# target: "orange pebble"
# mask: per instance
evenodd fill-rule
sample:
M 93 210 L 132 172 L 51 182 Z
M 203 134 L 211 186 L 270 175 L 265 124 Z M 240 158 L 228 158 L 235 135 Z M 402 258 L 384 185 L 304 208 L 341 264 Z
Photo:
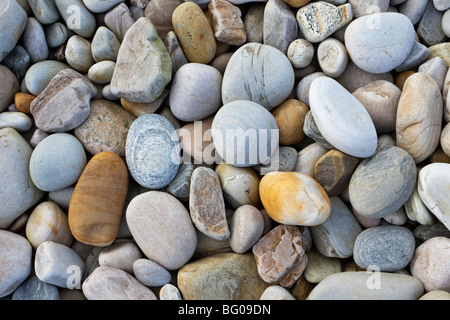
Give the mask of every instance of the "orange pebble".
M 17 110 L 26 114 L 31 114 L 30 109 L 31 102 L 37 97 L 30 94 L 24 93 L 18 92 L 20 93 L 16 93 L 14 99 Z

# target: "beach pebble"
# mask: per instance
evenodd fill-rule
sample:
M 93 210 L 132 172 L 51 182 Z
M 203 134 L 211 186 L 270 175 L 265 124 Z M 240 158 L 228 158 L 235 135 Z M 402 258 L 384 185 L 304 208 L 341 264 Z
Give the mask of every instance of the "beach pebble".
M 43 197 L 43 192 L 35 186 L 29 173 L 29 169 L 30 160 L 33 150 L 26 140 L 14 129 L 9 127 L 0 130 L 0 167 L 6 175 L 7 179 L 0 180 L 0 200 L 2 204 L 0 211 L 0 228 L 6 228 L 10 226 L 16 218 L 38 202 Z
M 31 118 L 29 116 L 22 112 L 17 112 L 8 111 L 0 113 L 0 129 L 6 128 L 9 127 L 14 129 L 19 132 L 25 132 L 29 130 L 33 126 L 33 122 Z
M 412 24 L 415 25 L 418 23 L 424 12 L 428 2 L 428 0 L 417 0 L 413 1 L 403 1 L 398 7 L 398 11 L 402 14 L 409 18 Z
M 80 36 L 85 38 L 89 38 L 93 36 L 95 32 L 97 24 L 94 14 L 91 11 L 87 9 L 82 0 L 54 0 L 58 10 L 66 24 L 69 30 L 71 30 Z
M 311 3 L 302 7 L 297 11 L 296 18 L 301 32 L 305 38 L 307 40 L 312 43 L 317 43 L 325 39 L 352 20 L 353 16 L 352 9 L 350 3 L 343 4 L 339 6 L 336 6 L 330 3 L 323 1 Z
M 180 201 L 168 193 L 157 191 L 148 191 L 133 198 L 129 204 L 126 211 L 126 219 L 132 235 L 137 244 L 147 258 L 159 264 L 168 270 L 175 270 L 187 263 L 194 253 L 197 242 L 197 236 L 189 213 Z
M 18 234 L 5 230 L 0 230 L 0 257 L 2 262 L 0 265 L 0 297 L 2 298 L 7 296 L 14 292 L 28 277 L 31 273 L 32 269 L 32 257 L 33 251 L 31 246 L 27 239 Z
M 0 76 L 2 80 L 0 84 L 0 112 L 1 112 L 8 108 L 10 104 L 14 102 L 14 98 L 16 93 L 18 93 L 19 89 L 19 82 L 17 78 L 12 71 L 5 66 L 0 64 Z
M 305 120 L 306 114 L 309 110 L 308 106 L 302 102 L 296 99 L 287 99 L 282 103 L 278 106 L 271 110 L 271 112 L 274 117 L 278 127 L 279 131 L 279 141 L 280 145 L 292 145 L 300 142 L 304 137 L 303 125 Z
M 442 148 L 446 155 L 450 157 L 450 125 L 447 123 L 443 129 L 441 133 L 440 140 L 440 144 Z
M 176 286 L 173 285 L 169 283 L 164 285 L 163 285 L 160 290 L 159 295 L 160 300 L 182 300 L 181 294 Z
M 68 213 L 69 225 L 73 236 L 79 241 L 86 244 L 102 247 L 109 245 L 116 239 L 118 232 L 127 194 L 129 177 L 127 168 L 125 162 L 116 154 L 112 152 L 100 152 L 90 159 L 76 183 L 70 202 Z
M 244 44 L 247 38 L 245 30 L 244 24 L 241 18 L 242 14 L 240 9 L 236 6 L 225 0 L 211 0 L 208 5 L 208 11 L 211 17 L 212 27 L 215 39 L 221 42 L 232 45 L 240 45 Z
M 328 76 L 332 78 L 337 78 L 343 73 L 346 68 L 348 61 L 348 55 L 345 47 L 343 43 L 336 39 L 332 38 L 328 38 L 319 43 L 317 51 L 317 55 L 318 61 L 322 71 Z
M 163 41 L 167 39 L 168 33 L 173 32 L 172 17 L 173 13 L 176 8 L 183 3 L 183 1 L 177 0 L 152 0 L 145 6 L 144 13 L 145 16 L 152 21 L 160 37 Z
M 143 258 L 134 261 L 132 266 L 134 275 L 140 282 L 149 287 L 163 286 L 167 284 L 171 281 L 172 276 L 168 271 L 158 264 L 150 260 Z
M 49 49 L 47 43 L 46 37 L 43 26 L 41 24 L 37 19 L 33 17 L 29 17 L 26 24 L 26 27 L 22 35 L 22 44 L 25 49 L 28 53 L 30 55 L 31 63 L 34 63 L 45 60 L 49 57 Z
M 107 84 L 111 81 L 115 66 L 115 62 L 106 60 L 107 61 L 102 61 L 94 64 L 89 68 L 88 73 L 88 78 L 93 82 L 97 84 Z
M 414 159 L 416 163 L 420 163 L 431 155 L 438 145 L 441 131 L 441 122 L 443 111 L 443 105 L 441 93 L 435 80 L 427 74 L 422 72 L 418 72 L 408 77 L 405 83 L 398 104 L 396 122 L 396 142 L 397 146 L 407 151 Z
M 216 51 L 216 43 L 213 31 L 205 15 L 199 6 L 193 2 L 185 2 L 175 8 L 172 15 L 172 23 L 174 31 L 175 32 L 189 62 L 208 63 L 214 58 Z
M 168 192 L 181 201 L 189 201 L 190 190 L 191 178 L 193 172 L 195 168 L 194 164 L 190 163 L 186 163 L 182 162 L 176 176 L 171 182 L 165 189 Z
M 148 114 L 137 118 L 130 127 L 127 136 L 125 153 L 127 166 L 132 176 L 138 183 L 144 187 L 152 189 L 157 189 L 167 186 L 175 177 L 180 165 L 177 151 L 178 139 L 174 133 L 175 129 L 168 119 L 163 116 L 156 114 Z
M 259 191 L 260 177 L 252 168 L 246 167 L 244 168 L 240 167 L 236 167 L 230 164 L 225 163 L 221 163 L 216 166 L 215 171 L 219 177 L 224 197 L 231 206 L 235 209 L 246 204 L 252 205 L 256 207 L 260 207 L 260 200 Z
M 301 173 L 307 175 L 311 177 L 315 177 L 315 165 L 318 160 L 330 150 L 325 148 L 318 143 L 314 142 L 305 147 L 298 152 L 296 165 L 293 171 Z
M 447 37 L 450 37 L 450 11 L 448 10 L 446 10 L 442 18 L 441 22 L 441 26 L 443 30 L 443 31 Z
M 435 290 L 428 292 L 419 298 L 419 300 L 450 300 L 450 293 L 446 291 L 440 290 Z
M 435 56 L 441 57 L 444 61 L 448 69 L 450 66 L 450 55 L 449 51 L 450 47 L 450 42 L 442 42 L 444 43 L 437 44 L 429 47 L 429 49 L 431 53 L 431 57 L 437 57 Z
M 282 103 L 290 94 L 294 86 L 295 78 L 293 68 L 290 61 L 280 50 L 268 45 L 256 43 L 247 43 L 235 51 L 229 61 L 223 77 L 222 88 L 222 99 L 224 104 L 237 100 L 249 100 L 261 105 L 270 111 L 272 109 Z
M 252 251 L 256 260 L 257 267 L 259 275 L 266 283 L 273 284 L 277 284 L 288 289 L 299 279 L 306 267 L 308 260 L 305 250 L 305 245 L 303 241 L 302 235 L 298 227 L 290 225 L 279 225 L 264 236 L 253 246 Z
M 158 35 L 154 26 L 148 18 L 142 17 L 128 31 L 120 47 L 114 72 L 111 82 L 111 91 L 115 96 L 139 103 L 151 102 L 155 100 L 160 96 L 172 77 L 172 65 L 170 57 L 164 44 Z M 134 48 L 141 43 L 146 43 L 146 46 L 137 51 Z M 137 65 L 135 61 L 142 61 Z
M 230 237 L 230 230 L 229 230 L 226 218 L 224 197 L 223 196 L 219 178 L 213 169 L 205 167 L 198 167 L 192 173 L 190 186 L 189 209 L 192 220 L 197 229 L 209 236 L 217 240 L 223 240 Z
M 12 296 L 12 300 L 60 300 L 59 292 L 57 287 L 51 284 L 43 282 L 35 276 L 31 276 L 17 288 L 14 292 Z
M 32 181 L 40 190 L 47 191 L 55 191 L 75 184 L 84 169 L 87 162 L 86 154 L 82 145 L 73 135 L 66 133 L 55 133 L 42 140 L 33 151 L 30 160 L 29 168 Z
M 122 242 L 117 242 L 106 247 L 101 251 L 98 258 L 100 266 L 107 266 L 119 269 L 133 275 L 134 266 L 134 262 L 142 258 L 142 253 L 139 248 L 134 242 L 130 241 L 120 241 Z
M 311 85 L 312 82 L 317 78 L 323 76 L 325 76 L 325 73 L 318 71 L 319 72 L 314 72 L 302 78 L 298 83 L 296 89 L 296 95 L 298 100 L 304 103 L 309 107 L 310 104 L 309 99 L 309 93 Z
M 408 56 L 399 66 L 395 68 L 395 71 L 400 72 L 402 72 L 410 70 L 415 68 L 425 61 L 430 57 L 431 53 L 429 49 L 424 45 L 417 41 L 415 41 L 413 46 Z
M 18 45 L 3 59 L 1 67 L 6 66 L 15 75 L 18 80 L 22 81 L 26 73 L 29 68 L 31 63 L 31 59 L 27 51 L 22 46 Z M 5 87 L 9 89 L 14 88 L 11 84 L 10 86 Z M 5 75 L 5 83 L 8 79 Z M 15 87 L 18 88 L 18 83 Z M 3 88 L 0 90 L 4 90 Z M 1 68 L 4 69 L 6 68 Z M 6 71 L 1 71 L 4 72 Z
M 356 0 L 348 0 L 351 5 L 352 10 L 354 18 L 358 18 L 366 15 L 375 14 L 387 11 L 389 6 L 390 2 L 389 0 L 370 0 L 366 1 Z
M 343 271 L 342 260 L 337 258 L 328 257 L 321 254 L 318 250 L 314 248 L 307 253 L 308 263 L 306 267 L 304 272 L 305 280 L 312 284 L 316 284 L 320 282 L 328 276 L 333 274 L 338 273 Z
M 449 261 L 450 251 L 450 238 L 438 236 L 428 240 L 423 243 L 416 249 L 410 265 L 411 275 L 421 281 L 426 291 L 441 290 L 446 291 L 450 291 L 450 271 L 449 273 L 450 265 Z
M 62 70 L 70 68 L 67 64 L 59 61 L 51 60 L 46 60 L 34 64 L 28 69 L 24 77 L 24 82 L 26 87 L 30 94 L 37 96 L 47 87 L 53 78 Z
M 442 42 L 446 39 L 446 35 L 443 30 L 441 24 L 442 19 L 444 15 L 444 11 L 438 11 L 430 0 L 428 3 L 422 16 L 417 26 L 417 33 L 423 44 L 430 46 L 438 44 Z
M 378 134 L 395 132 L 397 109 L 398 103 L 402 92 L 399 88 L 390 82 L 385 80 L 377 80 L 359 88 L 352 93 L 362 104 L 368 112 L 374 124 Z
M 178 70 L 173 79 L 170 92 L 170 108 L 174 116 L 181 121 L 189 122 L 201 120 L 214 114 L 222 105 L 221 96 L 222 76 L 218 70 L 211 66 L 198 63 L 187 63 Z
M 294 13 L 287 3 L 282 0 L 269 0 L 265 6 L 263 19 L 264 23 L 263 28 L 263 42 L 265 45 L 269 45 L 276 48 L 285 54 L 289 46 L 297 37 L 298 24 Z
M 249 205 L 243 205 L 236 210 L 233 215 L 230 222 L 230 231 L 231 235 L 229 239 L 231 248 L 237 253 L 246 253 L 260 238 L 264 230 L 264 220 L 261 213 L 256 207 Z
M 45 241 L 36 249 L 34 265 L 36 275 L 41 281 L 63 288 L 73 288 L 80 285 L 81 277 L 85 268 L 84 262 L 78 254 L 78 253 L 69 247 L 52 241 Z
M 353 214 L 340 198 L 336 197 L 330 197 L 331 211 L 330 218 L 321 224 L 316 226 L 311 226 L 310 230 L 312 238 L 317 249 L 322 255 L 332 258 L 347 258 L 353 256 L 353 250 L 356 239 L 363 229 Z M 345 229 L 345 234 L 341 232 Z
M 183 266 L 179 271 L 177 277 L 178 288 L 184 300 L 230 300 L 234 299 L 241 300 L 258 300 L 262 294 L 269 285 L 263 281 L 258 274 L 255 259 L 252 254 L 224 253 L 220 254 L 215 254 L 189 263 Z
M 443 89 L 447 72 L 447 68 L 442 58 L 438 57 L 434 57 L 421 64 L 418 68 L 418 72 L 421 72 L 426 73 L 432 77 L 436 82 L 438 85 L 440 91 L 443 92 Z
M 136 21 L 133 16 L 129 8 L 126 4 L 122 2 L 109 11 L 105 14 L 104 19 L 105 24 L 117 37 L 119 41 L 123 43 L 125 35 L 129 29 L 133 26 Z
M 321 145 L 328 150 L 335 149 L 335 147 L 328 142 L 323 136 L 319 129 L 311 111 L 308 111 L 305 117 L 305 120 L 303 128 L 305 135 L 312 139 Z
M 54 201 L 44 201 L 38 204 L 31 213 L 27 221 L 25 230 L 26 234 L 26 237 L 35 250 L 38 248 L 40 244 L 46 241 L 51 241 L 68 246 L 72 245 L 73 239 L 69 226 L 67 215 Z
M 383 148 L 377 151 L 372 157 L 365 159 L 358 165 L 353 174 L 349 183 L 349 196 L 352 207 L 361 215 L 371 218 L 381 218 L 394 212 L 400 208 L 408 200 L 414 189 L 417 176 L 416 166 L 412 157 L 404 150 L 395 146 Z
M 292 64 L 294 68 L 304 68 L 310 65 L 313 59 L 315 50 L 313 45 L 308 41 L 304 39 L 296 39 L 290 43 L 287 49 L 286 53 L 289 60 Z
M 107 11 L 111 9 L 120 3 L 124 2 L 124 0 L 83 0 L 83 2 L 90 11 L 94 13 L 102 13 Z
M 250 4 L 248 9 L 243 18 L 244 26 L 246 33 L 247 41 L 248 43 L 252 42 L 263 43 L 264 16 L 264 12 L 266 4 L 264 3 L 260 3 L 256 2 Z
M 434 223 L 436 219 L 434 215 L 429 210 L 425 205 L 420 197 L 417 186 L 417 183 L 410 197 L 407 201 L 404 206 L 405 212 L 407 216 L 410 220 L 415 221 L 422 225 L 430 225 Z
M 116 61 L 120 46 L 120 43 L 115 34 L 111 30 L 104 26 L 100 26 L 96 31 L 93 37 L 91 44 L 91 54 L 95 62 L 105 61 L 104 60 Z
M 60 19 L 60 15 L 54 0 L 28 0 L 29 7 L 36 18 L 43 24 L 50 24 L 54 23 Z M 21 4 L 21 1 L 16 1 L 20 4 Z
M 272 285 L 267 288 L 263 293 L 260 298 L 260 300 L 295 300 L 294 296 L 285 288 L 281 286 L 277 285 Z
M 397 271 L 406 267 L 413 257 L 415 249 L 415 241 L 414 236 L 410 230 L 402 226 L 378 226 L 366 229 L 357 236 L 354 245 L 353 256 L 354 260 L 359 267 L 366 269 L 375 265 L 382 271 L 390 272 Z
M 229 164 L 240 167 L 247 167 L 263 163 L 269 159 L 278 147 L 278 127 L 276 121 L 271 113 L 264 107 L 254 102 L 246 100 L 234 100 L 221 107 L 215 115 L 211 128 L 212 132 L 212 136 L 216 152 Z M 249 142 L 244 141 L 249 139 Z
M 337 149 L 352 156 L 363 158 L 369 157 L 375 152 L 377 144 L 377 135 L 376 130 L 369 114 L 361 103 L 334 79 L 324 76 L 313 80 L 309 93 L 310 108 L 315 121 L 321 133 L 326 140 Z
M 36 126 L 40 129 L 47 132 L 67 132 L 81 125 L 87 118 L 90 112 L 90 101 L 96 95 L 97 91 L 96 87 L 87 79 L 79 73 L 71 69 L 64 69 L 57 74 L 46 87 L 43 92 L 34 99 L 30 106 L 30 111 L 34 118 Z M 61 105 L 61 101 L 66 102 Z
M 319 158 L 315 164 L 314 169 L 314 178 L 324 189 L 329 196 L 336 196 L 343 192 L 348 185 L 354 170 L 358 164 L 358 159 L 334 149 L 329 151 Z
M 82 284 L 82 291 L 88 300 L 157 300 L 155 294 L 147 287 L 125 271 L 107 266 L 100 266 L 96 268 Z
M 396 273 L 390 273 L 382 272 L 375 274 L 373 272 L 357 271 L 355 272 L 342 272 L 333 274 L 324 279 L 313 289 L 308 297 L 308 300 L 405 300 L 416 300 L 424 294 L 424 288 L 419 280 L 412 276 Z
M 405 60 L 412 48 L 414 43 L 414 27 L 410 20 L 402 14 L 391 12 L 378 13 L 376 22 L 371 15 L 367 15 L 354 20 L 350 23 L 345 32 L 345 45 L 350 57 L 354 63 L 364 70 L 373 73 L 382 73 L 390 71 L 396 68 Z M 375 22 L 377 27 L 372 26 Z
M 48 193 L 49 200 L 53 201 L 63 209 L 68 209 L 69 207 L 71 197 L 73 193 L 74 187 L 74 185 L 68 187 L 54 191 Z
M 446 163 L 433 163 L 425 166 L 419 171 L 417 188 L 421 199 L 427 208 L 450 230 L 450 219 L 449 210 L 450 204 L 448 195 L 449 191 L 450 164 Z
M 74 134 L 88 152 L 92 155 L 105 151 L 113 152 L 123 158 L 125 157 L 125 149 L 127 133 L 131 125 L 137 118 L 127 111 L 118 104 L 114 102 L 102 99 L 91 100 L 90 113 L 88 117 L 81 125 L 74 129 Z
M 278 148 L 278 152 L 276 151 L 271 158 L 268 163 L 261 164 L 253 167 L 256 172 L 261 175 L 264 175 L 270 172 L 277 171 L 293 171 L 295 167 L 297 159 L 297 152 L 295 148 L 286 146 Z
M 4 0 L 0 6 L 0 39 L 2 40 L 0 46 L 0 62 L 13 50 L 20 38 L 26 27 L 27 21 L 27 14 L 19 4 L 14 0 Z

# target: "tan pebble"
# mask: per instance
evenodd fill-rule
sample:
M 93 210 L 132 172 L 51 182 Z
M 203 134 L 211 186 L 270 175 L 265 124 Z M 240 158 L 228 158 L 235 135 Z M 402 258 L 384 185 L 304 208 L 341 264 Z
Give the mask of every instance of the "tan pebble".
M 309 3 L 311 1 L 309 0 L 282 0 L 285 2 L 289 5 L 293 7 L 294 8 L 299 8 Z
M 440 290 L 435 290 L 428 292 L 418 299 L 421 300 L 450 300 L 450 293 L 446 291 Z
M 17 110 L 26 114 L 31 114 L 30 107 L 30 106 L 32 102 L 36 97 L 36 96 L 26 93 L 19 92 L 14 95 L 14 100 Z
M 210 14 L 215 38 L 220 41 L 232 45 L 240 45 L 246 42 L 246 34 L 243 22 L 241 18 L 241 13 L 240 9 L 227 1 L 223 0 L 212 0 L 209 2 L 208 9 Z
M 437 44 L 432 46 L 428 48 L 430 50 L 431 54 L 430 59 L 434 57 L 438 57 L 442 58 L 445 63 L 447 68 L 450 68 L 450 42 L 442 42 L 444 43 Z
M 447 156 L 450 157 L 450 123 L 447 123 L 443 130 L 442 130 L 440 138 L 440 144 L 442 148 L 442 149 Z
M 435 151 L 430 157 L 430 161 L 434 163 L 435 162 L 437 162 L 450 163 L 450 156 L 445 153 L 441 146 L 438 146 Z M 441 135 L 442 137 L 442 132 Z
M 35 250 L 38 246 L 45 241 L 53 241 L 68 246 L 72 245 L 73 239 L 69 226 L 67 214 L 55 203 L 51 201 L 44 201 L 39 204 L 32 212 L 27 222 L 26 228 L 25 230 L 27 239 L 32 245 Z
M 316 284 L 311 283 L 307 281 L 304 274 L 302 274 L 300 278 L 296 281 L 291 290 L 291 294 L 298 300 L 306 300 L 310 293 L 312 291 Z
M 331 211 L 331 206 L 329 198 L 325 191 L 316 180 L 306 175 L 296 172 L 273 172 L 264 176 L 261 180 L 259 189 L 262 203 L 265 208 L 272 219 L 282 224 L 293 225 L 311 226 L 318 225 L 324 222 L 329 218 Z
M 410 70 L 399 73 L 395 78 L 395 82 L 394 82 L 397 87 L 401 90 L 403 90 L 403 86 L 408 77 L 415 73 L 414 71 Z
M 260 212 L 256 207 L 249 205 L 243 205 L 236 210 L 230 222 L 230 229 L 231 235 L 229 239 L 231 248 L 237 253 L 245 253 L 259 240 L 264 230 L 264 220 Z
M 154 101 L 149 103 L 136 103 L 123 98 L 120 99 L 120 102 L 124 109 L 131 113 L 137 117 L 147 114 L 151 114 L 157 112 L 160 108 L 168 96 L 169 92 L 168 90 L 164 90 L 160 97 Z
M 350 156 L 338 150 L 330 150 L 320 158 L 318 160 L 315 165 L 315 171 L 314 175 L 316 180 L 324 189 L 330 197 L 338 195 L 347 187 L 352 174 L 358 163 L 358 158 Z
M 192 2 L 185 2 L 178 6 L 174 11 L 172 17 L 172 22 L 174 30 L 184 51 L 187 58 L 190 62 L 205 63 L 209 63 L 214 58 L 216 51 L 216 43 L 213 32 L 205 15 L 199 6 Z
M 277 123 L 279 131 L 279 143 L 283 145 L 290 145 L 298 143 L 304 138 L 303 126 L 304 124 L 306 114 L 309 110 L 308 106 L 296 99 L 290 99 L 286 100 L 278 106 L 274 108 L 271 112 L 275 119 Z

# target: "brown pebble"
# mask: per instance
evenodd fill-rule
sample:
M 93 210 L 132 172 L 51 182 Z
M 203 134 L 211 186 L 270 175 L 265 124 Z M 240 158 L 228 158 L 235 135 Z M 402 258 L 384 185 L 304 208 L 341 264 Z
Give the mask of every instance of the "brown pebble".
M 240 45 L 245 43 L 246 39 L 246 33 L 243 22 L 241 18 L 242 13 L 238 7 L 224 0 L 210 0 L 208 7 L 211 16 L 211 20 L 215 38 L 220 41 L 232 45 Z
M 395 77 L 395 85 L 401 90 L 403 90 L 403 86 L 408 77 L 415 73 L 414 71 L 409 70 L 407 71 L 402 72 Z
M 279 143 L 283 145 L 290 145 L 298 143 L 303 140 L 304 136 L 303 126 L 305 120 L 306 114 L 309 110 L 308 106 L 302 102 L 296 99 L 290 99 L 286 100 L 278 106 L 274 108 L 271 112 L 275 119 L 277 123 L 279 131 Z
M 32 102 L 36 97 L 36 96 L 26 93 L 19 92 L 15 94 L 14 99 L 14 100 L 17 110 L 26 114 L 31 114 L 30 107 L 30 106 Z

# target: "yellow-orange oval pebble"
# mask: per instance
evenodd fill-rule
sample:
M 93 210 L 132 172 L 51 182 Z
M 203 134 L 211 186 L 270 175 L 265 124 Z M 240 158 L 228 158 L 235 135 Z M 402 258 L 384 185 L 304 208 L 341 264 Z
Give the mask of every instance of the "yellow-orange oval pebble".
M 26 93 L 25 93 L 20 92 L 15 94 L 14 99 L 14 100 L 17 110 L 26 114 L 31 114 L 30 110 L 30 106 L 32 102 L 36 97 L 36 96 Z

